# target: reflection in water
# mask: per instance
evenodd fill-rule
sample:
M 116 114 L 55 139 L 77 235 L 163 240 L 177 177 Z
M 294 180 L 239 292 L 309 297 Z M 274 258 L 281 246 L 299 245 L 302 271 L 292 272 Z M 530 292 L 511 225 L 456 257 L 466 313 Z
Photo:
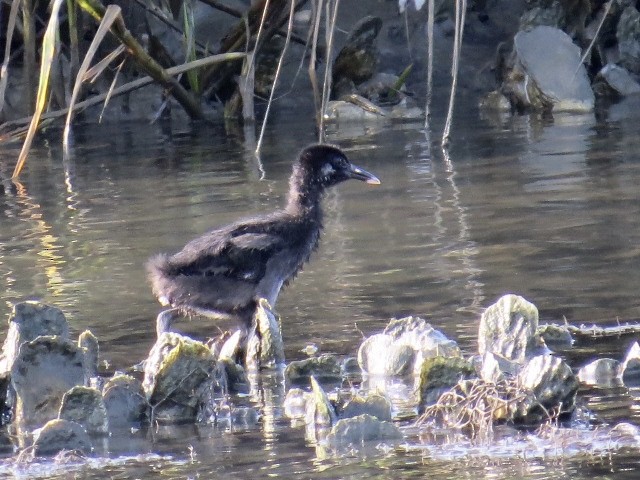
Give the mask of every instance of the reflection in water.
M 432 149 L 420 124 L 357 126 L 328 132 L 328 140 L 340 143 L 356 163 L 379 175 L 383 184 L 373 190 L 343 185 L 326 197 L 325 229 L 319 250 L 278 301 L 288 361 L 303 357 L 300 350 L 311 341 L 322 351 L 354 356 L 362 335 L 380 331 L 391 316 L 420 315 L 460 343 L 466 355 L 474 352 L 479 310 L 507 291 L 521 294 L 540 307 L 542 321 L 566 318 L 573 322 L 637 318 L 640 283 L 640 205 L 637 121 L 613 117 L 563 116 L 542 120 L 531 117 L 504 117 L 493 124 L 471 115 L 455 120 L 455 140 L 448 150 Z M 7 180 L 15 157 L 0 150 L 0 305 L 36 296 L 63 309 L 75 332 L 89 328 L 100 338 L 102 357 L 120 369 L 139 361 L 154 342 L 153 320 L 159 310 L 145 280 L 143 264 L 152 253 L 175 250 L 196 235 L 243 216 L 269 211 L 282 204 L 293 158 L 304 144 L 316 141 L 313 129 L 276 120 L 257 159 L 251 129 L 228 136 L 220 126 L 195 126 L 190 131 L 172 132 L 166 125 L 117 127 L 102 126 L 78 129 L 71 156 L 65 161 L 55 144 L 34 148 L 21 185 L 15 187 Z M 456 462 L 465 453 L 448 449 L 455 461 L 435 460 L 425 450 L 394 452 L 366 465 L 358 457 L 317 459 L 314 450 L 305 446 L 304 431 L 291 429 L 282 417 L 282 382 L 270 383 L 262 378 L 247 400 L 259 406 L 263 417 L 259 428 L 224 433 L 214 428 L 138 436 L 142 448 L 181 460 L 168 466 L 169 475 L 211 478 L 252 474 L 306 478 L 313 475 L 337 478 L 384 476 L 387 471 L 445 478 L 468 476 L 468 465 Z M 528 478 L 591 478 L 584 465 L 596 471 L 600 466 L 570 459 L 553 469 L 545 460 L 506 459 L 489 463 L 472 456 L 486 478 L 508 478 L 510 471 Z M 638 421 L 633 392 L 618 392 L 618 408 L 601 408 L 608 400 L 596 391 L 591 399 L 608 421 L 622 418 Z M 203 338 L 217 334 L 217 325 L 206 319 L 192 318 L 188 329 Z M 618 454 L 606 468 L 638 467 L 637 461 Z M 620 357 L 627 345 L 612 345 L 596 353 Z M 128 476 L 130 466 L 109 466 L 113 475 Z M 140 476 L 152 476 L 159 471 L 144 461 Z M 106 478 L 98 469 L 88 477 Z

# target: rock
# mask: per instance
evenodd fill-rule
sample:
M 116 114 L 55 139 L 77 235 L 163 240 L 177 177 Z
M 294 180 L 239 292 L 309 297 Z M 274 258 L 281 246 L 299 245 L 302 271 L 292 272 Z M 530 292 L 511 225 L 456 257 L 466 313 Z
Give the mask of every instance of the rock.
M 621 379 L 626 386 L 636 386 L 640 385 L 640 346 L 638 342 L 634 342 L 627 353 L 627 354 L 619 369 Z
M 63 395 L 74 386 L 85 385 L 84 356 L 78 347 L 70 340 L 55 336 L 40 336 L 34 340 L 23 344 L 20 349 L 11 370 L 11 380 L 17 396 L 17 402 L 15 416 L 19 423 L 26 426 L 39 426 L 57 417 Z
M 640 75 L 640 14 L 634 5 L 629 5 L 623 11 L 617 25 L 616 37 L 618 42 L 619 64 L 630 72 Z
M 520 25 L 519 30 L 524 31 L 540 26 L 546 26 L 553 27 L 557 29 L 562 29 L 565 22 L 565 12 L 559 2 L 554 2 L 547 6 L 536 6 L 525 11 L 520 18 Z
M 460 356 L 460 351 L 456 343 L 434 328 L 423 319 L 418 317 L 409 316 L 401 319 L 392 319 L 383 332 L 369 337 L 361 344 L 358 354 L 358 363 L 364 372 L 375 375 L 401 375 L 410 374 L 419 375 L 423 360 L 436 356 Z
M 308 398 L 310 394 L 299 388 L 292 388 L 287 392 L 283 406 L 285 416 L 293 420 L 304 420 L 306 413 L 306 406 Z
M 245 365 L 249 371 L 258 371 L 265 368 L 274 368 L 283 366 L 285 362 L 284 347 L 280 326 L 280 318 L 272 310 L 268 302 L 264 299 L 260 299 L 254 317 L 250 333 L 247 342 L 247 348 Z
M 361 345 L 358 352 L 358 363 L 363 371 L 371 375 L 381 375 L 385 376 L 396 375 L 403 375 L 412 373 L 415 359 L 415 352 L 411 346 L 404 344 L 397 343 L 391 335 L 383 334 L 376 334 L 367 338 Z
M 109 424 L 111 428 L 138 426 L 147 420 L 148 416 L 149 406 L 141 382 L 129 375 L 117 375 L 110 379 L 105 385 L 103 389 L 103 400 L 107 414 Z
M 220 428 L 235 429 L 241 428 L 245 429 L 253 427 L 258 423 L 260 416 L 258 412 L 253 407 L 239 406 L 234 406 L 224 401 L 216 410 L 216 426 Z
M 21 344 L 34 340 L 40 336 L 57 336 L 63 339 L 69 339 L 68 323 L 62 311 L 58 308 L 46 305 L 36 301 L 28 301 L 14 305 L 9 321 L 9 327 L 2 351 L 3 357 L 0 363 L 0 372 L 10 371 Z
M 332 428 L 325 441 L 333 447 L 343 447 L 351 445 L 360 445 L 366 442 L 375 442 L 399 440 L 403 438 L 400 430 L 397 426 L 390 422 L 380 420 L 370 415 L 364 414 L 358 416 L 339 420 Z
M 310 376 L 312 390 L 311 395 L 307 398 L 305 416 L 305 421 L 308 426 L 330 427 L 335 424 L 337 417 L 334 407 L 329 400 L 327 395 L 315 378 Z
M 331 122 L 349 122 L 376 121 L 384 119 L 385 115 L 377 111 L 368 110 L 359 105 L 342 100 L 334 100 L 328 102 L 324 115 L 325 120 Z
M 521 365 L 502 356 L 491 352 L 485 352 L 484 356 L 481 359 L 479 368 L 478 369 L 480 378 L 489 383 L 497 383 L 507 378 L 515 376 L 521 368 Z
M 362 371 L 358 363 L 358 359 L 355 357 L 346 357 L 342 362 L 340 367 L 342 376 L 351 378 L 356 377 L 361 377 Z
M 397 104 L 392 107 L 391 111 L 387 113 L 387 117 L 393 120 L 420 120 L 424 119 L 425 114 L 424 110 L 417 106 L 414 100 L 409 97 L 404 97 Z
M 538 110 L 589 112 L 593 110 L 595 101 L 585 67 L 581 62 L 581 52 L 568 35 L 559 29 L 546 26 L 538 26 L 531 30 L 518 32 L 514 39 L 514 48 L 515 58 L 513 70 L 509 73 L 507 81 L 503 84 L 502 89 L 519 108 L 532 108 Z
M 323 354 L 317 357 L 313 357 L 302 360 L 290 362 L 287 366 L 284 373 L 287 383 L 295 385 L 304 385 L 309 384 L 309 378 L 312 376 L 322 383 L 331 382 L 340 382 L 342 379 L 342 373 L 340 365 L 335 355 L 327 354 Z
M 227 358 L 219 360 L 225 375 L 223 376 L 221 388 L 228 393 L 248 393 L 249 389 L 249 383 L 245 369 L 237 363 Z
M 107 413 L 101 392 L 95 388 L 80 386 L 75 386 L 63 396 L 58 418 L 75 422 L 81 425 L 89 435 L 103 435 L 109 433 L 109 425 Z
M 577 375 L 580 382 L 590 385 L 594 385 L 606 387 L 610 387 L 622 383 L 618 377 L 620 362 L 614 359 L 608 358 L 602 358 L 593 361 L 583 367 L 579 370 Z
M 48 422 L 41 428 L 35 432 L 33 447 L 35 456 L 52 456 L 64 451 L 78 451 L 88 455 L 91 451 L 92 447 L 89 436 L 81 425 L 72 421 L 61 419 L 55 419 Z
M 517 362 L 522 363 L 539 349 L 540 340 L 536 333 L 538 325 L 538 311 L 535 306 L 520 296 L 510 294 L 502 297 L 494 304 L 490 306 L 483 312 L 480 323 L 478 338 L 478 348 L 481 355 L 488 351 Z
M 344 46 L 337 55 L 332 68 L 333 83 L 337 85 L 340 81 L 349 80 L 355 83 L 356 85 L 365 81 L 372 77 L 377 67 L 379 58 L 379 54 L 376 44 L 376 39 L 382 27 L 382 20 L 378 17 L 368 16 L 363 18 L 355 24 Z
M 501 92 L 497 91 L 492 91 L 487 94 L 480 100 L 479 105 L 481 109 L 497 111 L 504 112 L 511 112 L 512 107 L 507 97 L 504 96 Z
M 375 73 L 371 78 L 360 84 L 357 88 L 358 93 L 375 104 L 379 105 L 383 104 L 388 105 L 393 105 L 398 103 L 404 96 L 394 88 L 399 79 L 398 75 L 387 73 Z
M 535 401 L 526 401 L 519 405 L 516 420 L 529 424 L 535 424 L 548 419 L 548 413 L 558 410 L 562 414 L 571 413 L 575 406 L 575 398 L 578 387 L 578 380 L 568 365 L 561 359 L 552 355 L 540 355 L 533 358 L 526 364 L 518 375 L 519 385 L 533 394 Z
M 600 96 L 608 96 L 616 98 L 640 93 L 640 83 L 624 68 L 614 64 L 609 63 L 602 68 L 594 81 L 594 90 Z
M 457 384 L 460 380 L 472 378 L 476 376 L 475 370 L 471 364 L 462 358 L 455 357 L 451 358 L 441 357 L 435 357 L 424 360 L 419 380 L 419 406 L 422 408 L 428 405 L 434 404 L 444 392 Z
M 99 344 L 97 339 L 90 330 L 86 330 L 78 336 L 78 346 L 84 354 L 85 375 L 86 379 L 94 378 L 97 376 L 99 352 Z
M 542 338 L 547 346 L 553 350 L 559 350 L 572 347 L 574 340 L 568 328 L 565 326 L 551 324 L 547 324 L 539 327 L 536 334 Z
M 372 416 L 382 421 L 392 421 L 392 409 L 390 401 L 382 395 L 375 393 L 371 393 L 363 397 L 359 395 L 352 397 L 340 410 L 338 414 L 340 418 L 347 418 L 356 417 L 360 415 L 365 414 Z
M 156 341 L 145 363 L 143 388 L 152 411 L 152 420 L 170 423 L 195 422 L 200 409 L 210 406 L 211 395 L 216 384 L 216 373 L 217 363 L 211 351 L 202 343 L 176 333 L 165 332 Z

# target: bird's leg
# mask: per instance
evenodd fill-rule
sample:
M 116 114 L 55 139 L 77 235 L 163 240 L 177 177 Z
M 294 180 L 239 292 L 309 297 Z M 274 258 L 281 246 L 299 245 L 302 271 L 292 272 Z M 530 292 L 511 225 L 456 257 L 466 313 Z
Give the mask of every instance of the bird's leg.
M 157 337 L 160 337 L 162 333 L 166 332 L 170 332 L 173 322 L 180 314 L 180 310 L 177 308 L 173 308 L 164 310 L 158 314 L 156 321 L 156 329 Z

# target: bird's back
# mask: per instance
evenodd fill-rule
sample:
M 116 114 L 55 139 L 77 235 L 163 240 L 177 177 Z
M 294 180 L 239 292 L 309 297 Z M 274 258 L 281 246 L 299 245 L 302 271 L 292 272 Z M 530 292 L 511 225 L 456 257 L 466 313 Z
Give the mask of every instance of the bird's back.
M 292 216 L 283 210 L 270 215 L 243 220 L 222 228 L 211 231 L 187 243 L 183 249 L 174 255 L 157 255 L 149 260 L 147 267 L 154 292 L 161 302 L 190 311 L 205 311 L 222 316 L 235 315 L 246 310 L 251 310 L 257 298 L 265 298 L 274 305 L 280 289 L 297 273 L 317 245 L 320 229 L 319 221 Z

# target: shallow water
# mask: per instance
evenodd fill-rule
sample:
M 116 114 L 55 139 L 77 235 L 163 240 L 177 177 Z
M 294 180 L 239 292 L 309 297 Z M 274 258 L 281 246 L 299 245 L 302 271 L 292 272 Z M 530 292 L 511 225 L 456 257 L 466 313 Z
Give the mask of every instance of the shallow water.
M 519 293 L 538 306 L 542 322 L 568 320 L 573 323 L 612 323 L 640 318 L 638 295 L 640 288 L 640 164 L 639 107 L 631 103 L 617 105 L 597 115 L 556 115 L 552 120 L 532 117 L 485 118 L 461 104 L 448 156 L 428 141 L 420 124 L 332 127 L 328 138 L 346 149 L 353 162 L 375 173 L 383 182 L 377 188 L 350 181 L 327 195 L 325 229 L 319 250 L 278 303 L 288 361 L 305 357 L 301 349 L 312 341 L 323 351 L 353 356 L 363 336 L 381 330 L 391 317 L 418 314 L 459 342 L 466 355 L 474 352 L 479 313 L 505 292 Z M 63 309 L 75 333 L 90 328 L 100 340 L 101 356 L 115 370 L 141 361 L 155 340 L 154 320 L 159 308 L 145 280 L 143 264 L 152 253 L 177 250 L 187 239 L 238 217 L 271 210 L 282 203 L 293 155 L 316 136 L 307 120 L 294 123 L 274 118 L 259 161 L 241 131 L 228 136 L 222 125 L 179 130 L 166 125 L 77 126 L 71 159 L 63 161 L 58 132 L 51 132 L 34 149 L 17 189 L 9 181 L 19 146 L 0 149 L 0 309 L 8 315 L 11 303 L 35 297 Z M 276 393 L 273 418 L 247 430 L 229 431 L 209 427 L 172 429 L 114 436 L 102 452 L 112 461 L 62 467 L 56 472 L 43 465 L 43 477 L 76 471 L 88 478 L 151 478 L 161 472 L 164 478 L 252 478 L 278 475 L 291 478 L 414 478 L 587 478 L 603 472 L 615 479 L 634 478 L 639 466 L 637 449 L 602 452 L 564 449 L 565 456 L 546 453 L 525 440 L 510 449 L 497 442 L 493 449 L 445 448 L 410 435 L 407 447 L 323 458 L 299 429 L 292 429 L 281 416 Z M 633 390 L 591 392 L 584 398 L 606 421 L 639 421 Z M 575 355 L 622 357 L 629 339 L 587 347 Z M 5 454 L 0 476 L 40 476 L 35 466 L 25 471 L 9 465 L 10 449 Z M 218 327 L 196 317 L 185 327 L 199 336 L 217 335 Z

